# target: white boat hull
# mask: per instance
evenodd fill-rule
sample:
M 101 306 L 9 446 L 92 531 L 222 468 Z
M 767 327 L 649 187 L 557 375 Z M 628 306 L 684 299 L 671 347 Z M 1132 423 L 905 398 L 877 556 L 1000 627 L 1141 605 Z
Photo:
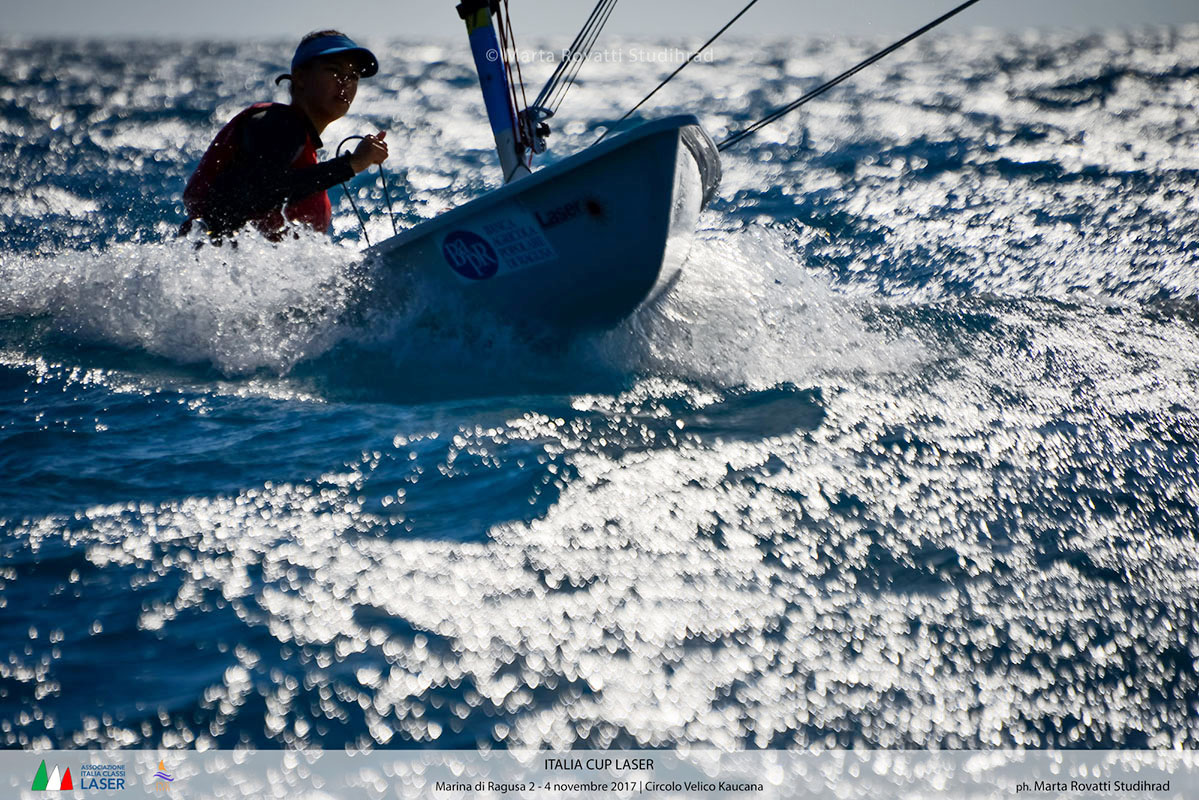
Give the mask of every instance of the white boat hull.
M 605 327 L 620 321 L 674 280 L 686 257 L 699 213 L 715 192 L 720 180 L 720 162 L 715 146 L 692 115 L 672 117 L 645 124 L 498 189 L 379 244 L 367 251 L 389 270 L 410 271 L 514 322 L 532 321 L 571 327 Z

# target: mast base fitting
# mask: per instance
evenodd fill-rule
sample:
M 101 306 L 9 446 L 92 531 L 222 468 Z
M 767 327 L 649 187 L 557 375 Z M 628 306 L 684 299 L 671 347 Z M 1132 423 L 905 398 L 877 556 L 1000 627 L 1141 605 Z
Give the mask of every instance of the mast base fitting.
M 528 144 L 530 150 L 535 154 L 540 154 L 546 151 L 547 147 L 546 139 L 551 133 L 550 126 L 544 121 L 553 116 L 553 112 L 545 108 L 533 106 L 518 112 L 518 123 L 520 128 L 522 140 Z

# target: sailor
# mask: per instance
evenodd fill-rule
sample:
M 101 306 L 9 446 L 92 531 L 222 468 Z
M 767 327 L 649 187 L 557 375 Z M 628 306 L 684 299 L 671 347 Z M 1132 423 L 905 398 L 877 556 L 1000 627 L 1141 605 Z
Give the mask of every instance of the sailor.
M 240 112 L 219 131 L 188 183 L 182 199 L 189 218 L 180 233 L 188 233 L 194 220 L 200 220 L 215 240 L 251 224 L 270 238 L 279 239 L 291 222 L 327 233 L 333 212 L 327 189 L 388 158 L 384 132 L 364 137 L 352 153 L 320 163 L 317 152 L 323 145 L 320 137 L 328 125 L 346 115 L 356 94 L 359 79 L 377 74 L 377 57 L 337 30 L 322 30 L 303 37 L 296 50 L 289 71 L 275 81 L 290 80 L 290 104 L 258 103 Z

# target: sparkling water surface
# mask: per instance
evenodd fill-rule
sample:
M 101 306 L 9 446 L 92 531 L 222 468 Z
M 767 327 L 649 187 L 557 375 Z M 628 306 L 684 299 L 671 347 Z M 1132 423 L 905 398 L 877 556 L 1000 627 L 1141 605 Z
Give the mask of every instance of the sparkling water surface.
M 201 249 L 176 238 L 182 185 L 217 128 L 244 105 L 268 98 L 291 43 L 0 40 L 0 712 L 3 746 L 640 747 L 1195 747 L 1199 732 L 1199 26 L 1096 34 L 971 32 L 925 38 L 724 155 L 725 177 L 672 294 L 610 332 L 570 338 L 520 329 L 364 263 L 350 205 L 335 188 L 335 237 Z M 395 212 L 405 228 L 478 195 L 500 180 L 475 76 L 462 44 L 373 43 L 384 64 L 325 141 L 385 128 Z M 718 140 L 886 44 L 879 39 L 732 42 L 679 76 L 650 114 L 695 112 Z M 555 122 L 554 158 L 582 149 L 673 66 L 628 61 L 588 63 Z M 375 175 L 352 183 L 374 241 L 391 232 Z M 524 77 L 537 88 L 554 64 L 529 62 Z M 681 43 L 609 42 L 610 48 L 674 47 Z

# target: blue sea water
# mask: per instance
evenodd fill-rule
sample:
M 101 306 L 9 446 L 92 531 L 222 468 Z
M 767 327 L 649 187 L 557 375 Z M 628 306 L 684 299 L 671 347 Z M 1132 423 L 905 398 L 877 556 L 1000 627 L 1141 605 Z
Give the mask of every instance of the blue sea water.
M 339 189 L 334 238 L 197 249 L 175 238 L 182 185 L 217 128 L 244 105 L 269 98 L 290 42 L 0 41 L 0 743 L 9 747 L 570 747 L 574 746 L 1195 747 L 1199 725 L 1199 26 L 1090 34 L 976 31 L 924 38 L 724 156 L 725 177 L 672 294 L 611 331 L 570 339 L 532 335 L 407 282 L 362 269 L 358 227 Z M 384 66 L 325 140 L 385 128 L 396 214 L 407 227 L 493 188 L 500 180 L 469 55 L 460 44 L 374 43 Z M 651 114 L 695 112 L 719 139 L 886 43 L 863 38 L 731 42 L 672 82 Z M 652 87 L 666 66 L 635 57 L 589 63 L 556 120 L 555 154 L 576 152 Z M 375 241 L 391 230 L 376 176 L 352 183 Z M 523 74 L 535 86 L 554 65 L 530 60 Z M 630 54 L 679 43 L 611 42 Z

